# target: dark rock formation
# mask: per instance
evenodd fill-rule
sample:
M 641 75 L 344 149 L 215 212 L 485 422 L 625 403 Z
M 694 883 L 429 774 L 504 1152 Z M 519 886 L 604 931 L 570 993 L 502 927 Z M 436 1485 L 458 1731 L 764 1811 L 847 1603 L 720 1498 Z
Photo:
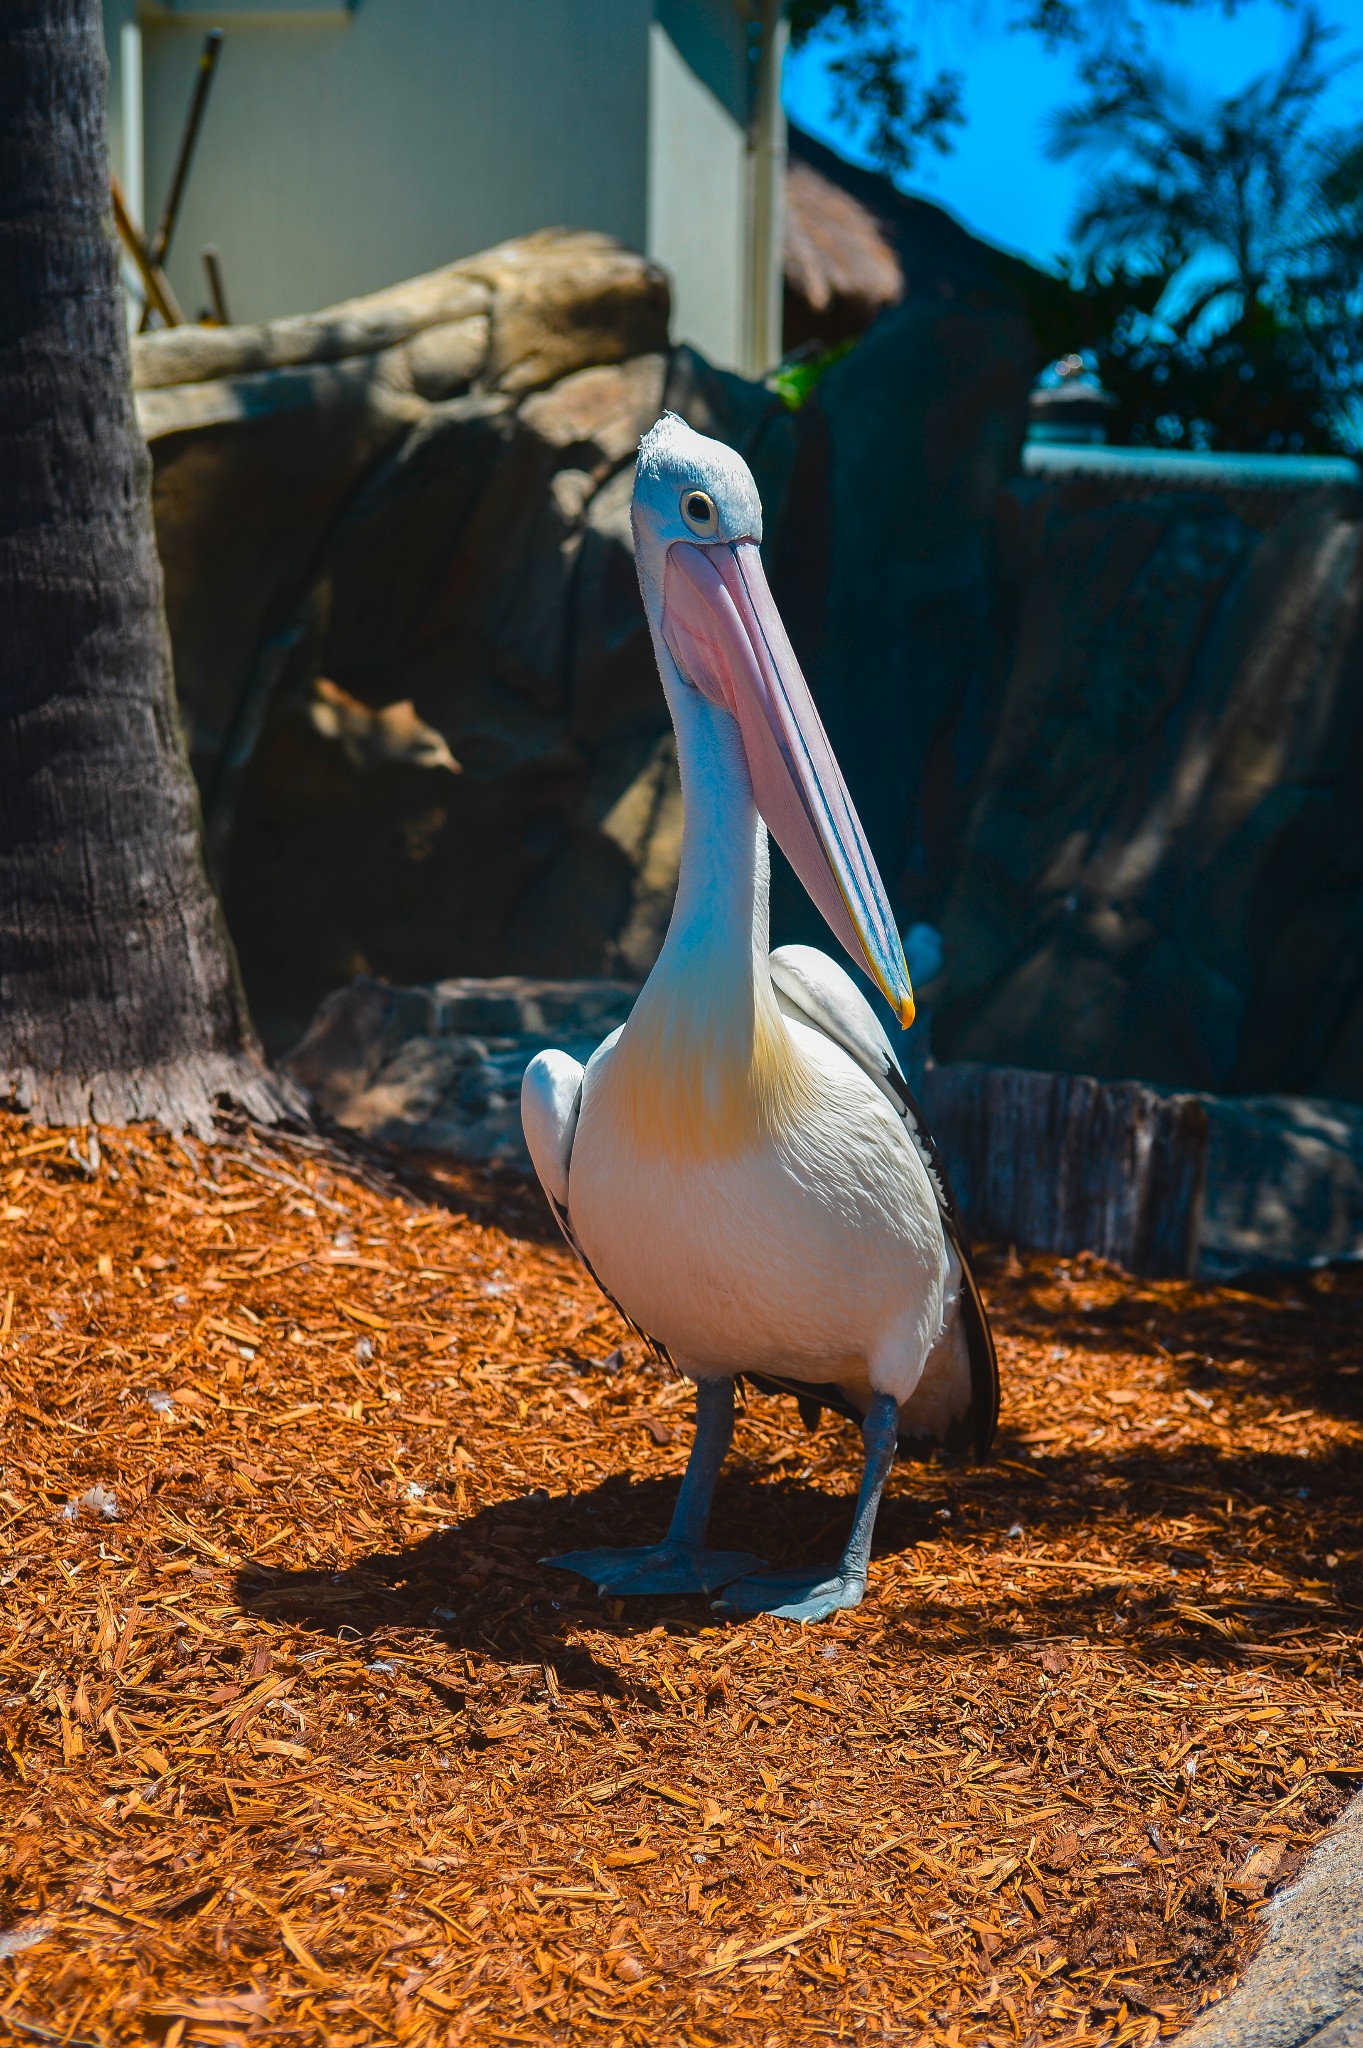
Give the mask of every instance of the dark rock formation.
M 1105 470 L 1019 474 L 1036 343 L 1022 271 L 943 214 L 801 142 L 796 155 L 833 210 L 845 200 L 893 258 L 895 297 L 797 414 L 770 392 L 667 346 L 665 281 L 643 261 L 594 235 L 539 235 L 349 306 L 256 329 L 173 331 L 137 343 L 138 404 L 151 441 L 176 669 L 215 860 L 254 1012 L 272 1050 L 298 1038 L 322 996 L 362 972 L 420 984 L 454 973 L 643 976 L 656 953 L 672 900 L 681 827 L 675 761 L 631 562 L 627 509 L 635 442 L 665 405 L 741 449 L 759 477 L 772 583 L 903 922 L 942 926 L 949 956 L 933 1019 L 937 1056 L 1199 1089 L 1363 1097 L 1363 567 L 1357 490 L 1292 473 L 1286 489 L 1208 463 L 1104 453 Z M 822 940 L 824 928 L 778 860 L 772 890 L 775 935 Z M 856 284 L 824 267 L 829 307 Z
M 1204 1099 L 1209 1105 L 1207 1187 L 1200 1237 L 1200 1271 L 1216 1279 L 1257 1268 L 1297 1266 L 1363 1258 L 1363 1108 L 1343 1102 L 1278 1095 Z
M 253 329 L 170 331 L 138 342 L 138 404 L 151 443 L 177 675 L 227 912 L 260 1030 L 275 1050 L 299 1036 L 325 992 L 364 972 L 420 983 L 451 972 L 643 975 L 657 951 L 675 887 L 681 811 L 669 727 L 633 573 L 627 515 L 636 440 L 667 405 L 746 454 L 761 487 L 772 579 L 891 879 L 910 910 L 941 897 L 968 806 L 1002 660 L 991 563 L 993 494 L 1014 466 L 1024 424 L 1029 342 L 1017 309 L 992 279 L 987 252 L 934 208 L 922 207 L 926 239 L 903 300 L 804 412 L 666 342 L 666 286 L 648 264 L 594 235 L 541 235 L 330 312 Z M 810 930 L 804 896 L 777 884 L 778 929 Z M 919 793 L 926 772 L 935 794 L 924 825 Z
M 525 1067 L 537 1052 L 553 1044 L 585 1063 L 602 1039 L 627 1018 L 636 992 L 632 984 L 606 980 L 552 981 L 510 978 L 447 980 L 427 987 L 399 988 L 364 977 L 325 998 L 303 1041 L 287 1056 L 286 1068 L 328 1118 L 369 1139 L 419 1150 L 439 1150 L 457 1158 L 529 1166 L 519 1114 L 519 1090 Z
M 959 863 L 960 843 L 977 791 L 1007 672 L 1010 624 L 997 559 L 997 500 L 1018 464 L 1031 370 L 1032 341 L 1021 311 L 991 276 L 979 245 L 957 252 L 954 278 L 944 268 L 885 315 L 820 384 L 813 409 L 828 439 L 827 573 L 820 616 L 810 620 L 807 597 L 800 651 L 901 919 L 934 919 Z
M 1018 481 L 1001 497 L 1005 571 L 1021 606 L 1013 665 L 961 868 L 943 919 L 950 973 L 934 1022 L 937 1054 L 1233 1092 L 1270 1089 L 1356 1098 L 1363 1093 L 1363 575 L 1358 491 L 1342 485 L 1292 492 L 1239 489 L 1232 475 L 1216 490 L 1125 483 L 1116 465 L 1112 474 Z
M 1358 489 L 1301 465 L 1095 454 L 1088 472 L 1056 448 L 1050 473 L 1015 477 L 1014 380 L 1038 364 L 1041 332 L 1063 316 L 1054 282 L 973 240 L 950 217 L 793 134 L 786 294 L 790 338 L 823 345 L 874 326 L 817 391 L 830 449 L 828 580 L 807 603 L 801 646 L 899 909 L 943 926 L 949 962 L 934 1024 L 939 1055 L 1219 1091 L 1274 1090 L 1363 1098 L 1363 632 Z
M 777 595 L 902 920 L 935 919 L 959 865 L 960 845 L 995 725 L 1010 653 L 1013 600 L 999 567 L 997 504 L 1001 489 L 1017 472 L 1038 352 L 1018 277 L 1028 266 L 1000 255 L 932 203 L 901 194 L 885 178 L 859 170 L 793 129 L 788 193 L 786 343 L 823 346 L 861 334 L 857 347 L 824 375 L 803 414 L 799 469 L 773 555 Z M 778 861 L 773 890 L 774 923 L 782 934 L 816 938 L 820 928 Z

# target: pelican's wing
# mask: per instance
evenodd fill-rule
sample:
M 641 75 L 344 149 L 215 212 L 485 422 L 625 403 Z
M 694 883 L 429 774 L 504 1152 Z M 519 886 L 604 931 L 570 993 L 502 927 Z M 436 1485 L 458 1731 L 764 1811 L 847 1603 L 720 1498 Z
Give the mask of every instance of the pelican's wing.
M 558 1222 L 579 1256 L 568 1219 L 568 1192 L 571 1155 L 581 1104 L 584 1068 L 578 1061 L 558 1050 L 545 1050 L 534 1057 L 524 1072 L 521 1091 L 522 1124 L 530 1157 Z
M 639 1327 L 602 1283 L 573 1228 L 569 1207 L 569 1187 L 572 1149 L 580 1113 L 586 1068 L 560 1050 L 547 1050 L 535 1056 L 524 1071 L 521 1092 L 522 1125 L 531 1160 L 563 1236 L 605 1298 L 662 1362 L 672 1364 L 664 1347 Z M 621 1033 L 619 1027 L 598 1048 L 593 1060 L 608 1052 Z
M 984 1457 L 991 1446 L 998 1417 L 1000 1390 L 997 1357 L 990 1324 L 974 1270 L 972 1249 L 943 1162 L 881 1025 L 862 992 L 843 969 L 817 948 L 788 944 L 770 955 L 770 970 L 780 1003 L 793 1015 L 838 1044 L 870 1078 L 896 1110 L 926 1170 L 938 1203 L 944 1234 L 960 1264 L 962 1275 L 961 1314 L 969 1361 L 970 1401 L 964 1425 L 977 1456 Z

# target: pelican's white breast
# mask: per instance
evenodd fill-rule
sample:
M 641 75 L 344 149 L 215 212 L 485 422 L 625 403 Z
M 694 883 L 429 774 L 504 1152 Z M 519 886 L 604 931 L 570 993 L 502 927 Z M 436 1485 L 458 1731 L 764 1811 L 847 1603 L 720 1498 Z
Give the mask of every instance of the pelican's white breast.
M 814 1383 L 836 1381 L 855 1397 L 874 1389 L 907 1400 L 940 1331 L 952 1270 L 932 1187 L 900 1120 L 879 1090 L 838 1045 L 773 1007 L 767 1024 L 779 1037 L 767 1047 L 761 1072 L 717 1086 L 715 1074 L 677 1071 L 688 1055 L 676 1048 L 672 1070 L 629 1042 L 634 1020 L 615 1044 L 602 1048 L 587 1068 L 571 1163 L 570 1204 L 574 1230 L 602 1282 L 629 1315 L 694 1376 L 761 1370 Z

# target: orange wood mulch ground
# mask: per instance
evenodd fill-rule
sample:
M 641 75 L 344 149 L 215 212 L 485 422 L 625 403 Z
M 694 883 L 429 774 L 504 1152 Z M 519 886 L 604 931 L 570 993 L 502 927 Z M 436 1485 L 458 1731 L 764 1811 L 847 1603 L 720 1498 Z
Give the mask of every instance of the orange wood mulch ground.
M 1339 1272 L 1242 1291 L 1136 1284 L 1092 1262 L 985 1257 L 1005 1376 L 1004 1420 L 992 1465 L 899 1466 L 889 1486 L 867 1604 L 824 1628 L 716 1619 L 702 1600 L 609 1605 L 535 1561 L 546 1551 L 659 1532 L 689 1440 L 687 1391 L 643 1359 L 517 1181 L 450 1172 L 401 1184 L 322 1145 L 230 1137 L 210 1150 L 146 1135 L 49 1136 L 4 1118 L 0 1140 L 0 2034 L 69 2044 L 138 2042 L 767 2044 L 868 2038 L 940 2044 L 1154 2042 L 1228 1984 L 1251 1946 L 1262 1898 L 1334 1816 L 1359 1775 L 1363 1278 Z M 860 1467 L 855 1431 L 834 1422 L 806 1437 L 790 1404 L 754 1397 L 740 1422 L 716 1535 L 787 1562 L 836 1550 Z

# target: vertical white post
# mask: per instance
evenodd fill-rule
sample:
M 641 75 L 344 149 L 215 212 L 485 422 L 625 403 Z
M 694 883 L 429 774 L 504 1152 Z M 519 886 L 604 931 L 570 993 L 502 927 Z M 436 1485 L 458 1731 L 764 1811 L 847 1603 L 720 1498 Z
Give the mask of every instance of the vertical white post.
M 122 140 L 121 180 L 126 204 L 134 222 L 141 229 L 145 221 L 145 197 L 142 36 L 140 26 L 135 22 L 123 24 L 120 36 L 120 101 Z M 125 311 L 129 334 L 135 332 L 142 316 L 143 290 L 138 272 L 126 256 L 123 261 Z
M 751 155 L 745 337 L 745 367 L 749 376 L 763 377 L 777 364 L 781 354 L 784 257 L 784 195 L 787 151 L 785 118 L 781 98 L 782 75 L 788 36 L 785 0 L 762 0 L 762 39 Z
M 134 22 L 122 26 L 120 47 L 122 139 L 123 145 L 122 184 L 129 211 L 139 227 L 145 224 L 142 38 L 141 27 Z

